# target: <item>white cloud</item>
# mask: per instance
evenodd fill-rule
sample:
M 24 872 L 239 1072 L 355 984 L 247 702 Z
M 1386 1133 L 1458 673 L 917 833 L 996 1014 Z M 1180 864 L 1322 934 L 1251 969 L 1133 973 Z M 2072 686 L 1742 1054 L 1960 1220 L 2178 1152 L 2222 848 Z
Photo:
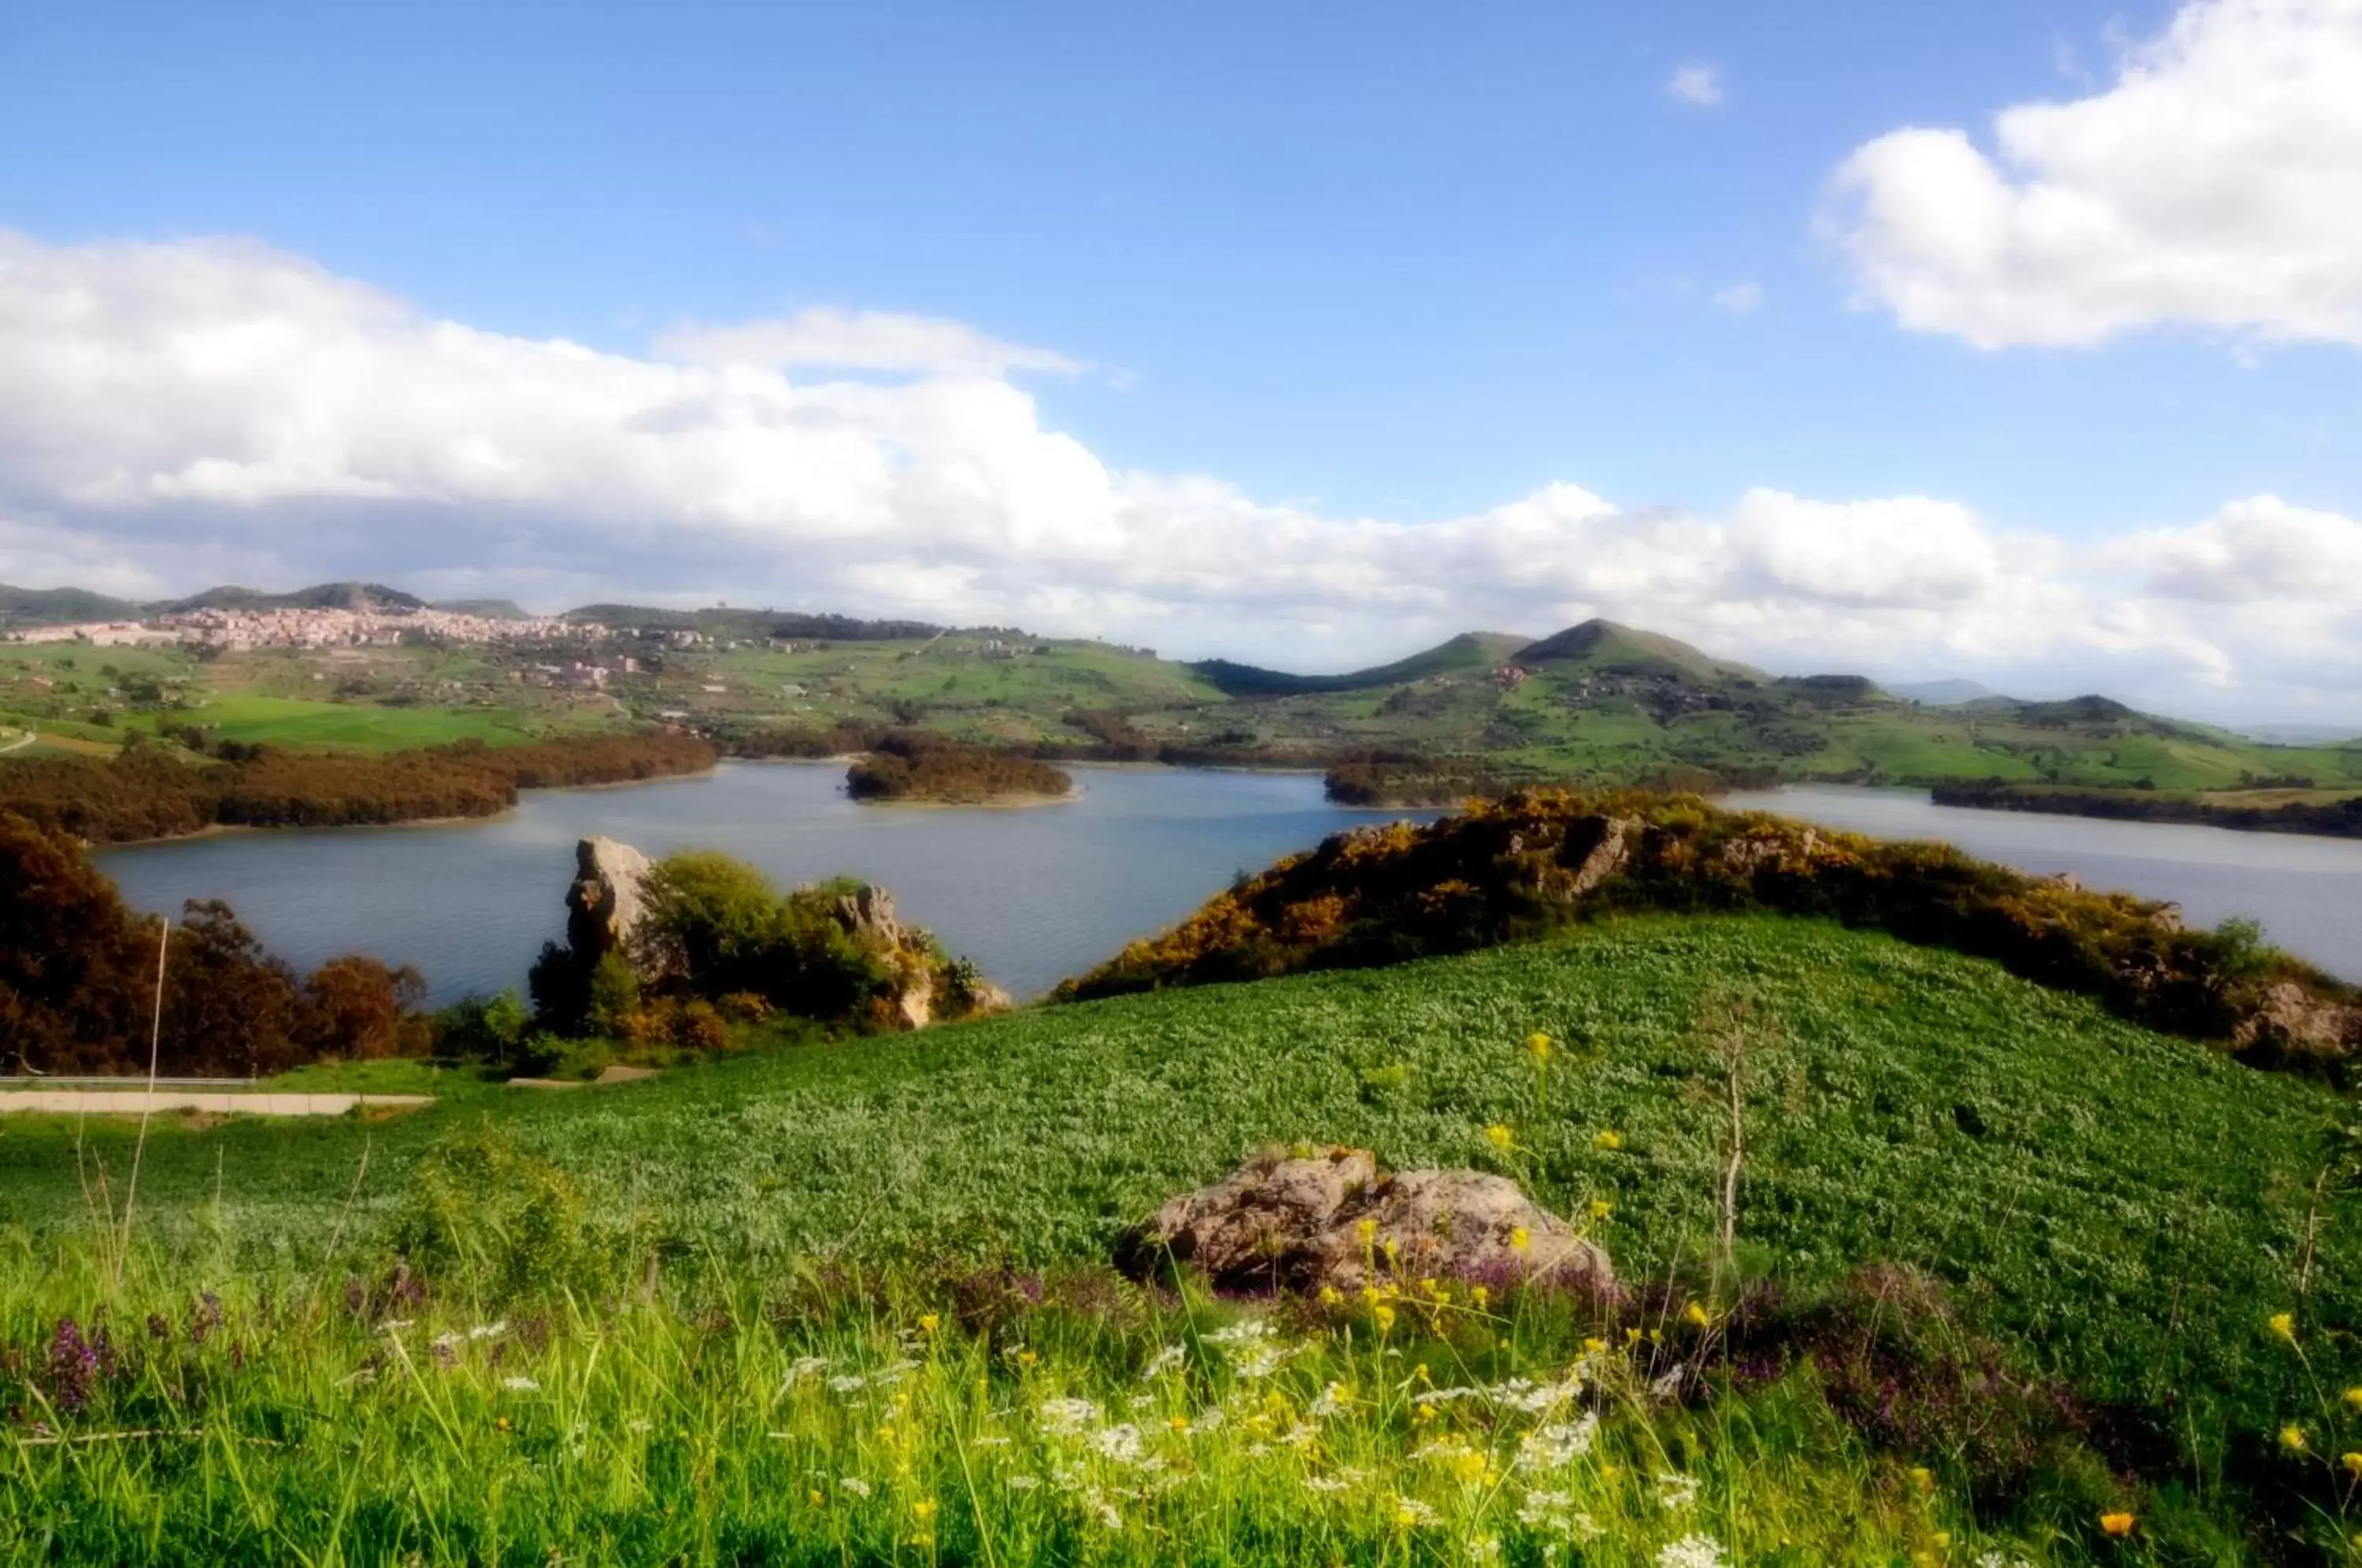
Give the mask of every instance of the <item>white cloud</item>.
M 789 317 L 719 326 L 683 324 L 659 336 L 654 347 L 663 358 L 690 363 L 789 369 L 810 367 L 884 371 L 997 375 L 1015 369 L 1072 375 L 1087 367 L 1055 351 L 999 341 L 959 321 L 889 313 L 814 307 Z
M 1752 282 L 1741 282 L 1715 291 L 1709 298 L 1716 307 L 1733 314 L 1747 314 L 1759 308 L 1765 301 L 1765 291 L 1760 284 Z
M 1339 665 L 1383 658 L 1472 626 L 1545 632 L 1596 613 L 1649 625 L 1778 668 L 1975 674 L 1998 683 L 2107 688 L 2169 707 L 2196 681 L 2285 708 L 2356 703 L 2362 524 L 2259 496 L 2095 552 L 1997 528 L 1958 502 L 1913 494 L 1828 501 L 1762 487 L 1713 514 L 1625 505 L 1569 483 L 1464 516 L 1422 521 L 1341 516 L 1260 501 L 1213 477 L 1119 469 L 1054 428 L 986 353 L 866 348 L 867 380 L 793 380 L 777 364 L 622 354 L 445 322 L 292 255 L 238 241 L 59 246 L 0 235 L 0 580 L 152 594 L 229 580 L 266 585 L 365 576 L 439 595 L 509 595 L 546 608 L 603 600 L 778 604 L 1098 633 L 1183 654 Z M 964 325 L 934 323 L 926 342 L 990 344 Z
M 1996 116 L 1990 154 L 1957 127 L 1901 128 L 1859 148 L 1836 172 L 1829 226 L 1855 268 L 1860 303 L 1889 310 L 1906 328 L 1958 336 L 1980 347 L 2094 344 L 2138 329 L 2181 324 L 2267 341 L 2323 341 L 2362 346 L 2362 0 L 2187 0 L 2159 37 L 2124 46 L 2109 89 L 2073 101 L 2023 103 Z
M 1676 102 L 1696 107 L 1710 107 L 1721 105 L 1726 97 L 1719 69 L 1714 65 L 1702 63 L 1684 63 L 1676 68 L 1666 82 L 1663 92 Z

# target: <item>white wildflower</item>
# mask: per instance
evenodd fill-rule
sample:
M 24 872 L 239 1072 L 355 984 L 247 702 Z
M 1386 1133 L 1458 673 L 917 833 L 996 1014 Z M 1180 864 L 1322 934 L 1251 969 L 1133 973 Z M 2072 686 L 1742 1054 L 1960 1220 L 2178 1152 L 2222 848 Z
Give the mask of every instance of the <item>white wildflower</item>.
M 826 1370 L 829 1364 L 827 1358 L 814 1355 L 807 1355 L 799 1358 L 789 1364 L 784 1382 L 790 1386 L 817 1375 Z
M 539 1386 L 535 1380 L 527 1375 L 511 1375 L 502 1380 L 502 1388 L 513 1392 L 533 1392 L 539 1390 Z
M 1657 1476 L 1658 1500 L 1661 1507 L 1669 1511 L 1685 1510 L 1694 1504 L 1700 1485 L 1697 1477 L 1667 1472 Z
M 1332 1380 L 1308 1408 L 1308 1412 L 1313 1418 L 1323 1419 L 1333 1418 L 1344 1412 L 1350 1407 L 1351 1397 L 1341 1384 Z
M 1258 1343 L 1270 1338 L 1273 1331 L 1267 1321 L 1258 1319 L 1243 1319 L 1204 1336 L 1207 1342 L 1227 1346 Z
M 969 1447 L 977 1449 L 983 1449 L 1005 1447 L 1010 1445 L 1011 1440 L 1005 1435 L 996 1434 L 988 1434 L 976 1437 L 970 1440 Z
M 1249 1379 L 1265 1378 L 1276 1372 L 1292 1351 L 1265 1346 L 1253 1346 L 1232 1357 L 1231 1367 L 1236 1375 Z
M 1142 1375 L 1143 1380 L 1153 1379 L 1185 1364 L 1187 1361 L 1187 1350 L 1184 1346 L 1175 1345 L 1162 1348 L 1143 1369 Z
M 1560 1468 L 1590 1451 L 1599 1426 L 1597 1415 L 1588 1412 L 1573 1423 L 1551 1423 L 1529 1432 L 1521 1441 L 1516 1463 L 1519 1469 L 1540 1470 Z
M 828 1381 L 828 1386 L 833 1392 L 842 1395 L 856 1392 L 866 1386 L 867 1378 L 860 1375 L 846 1374 L 831 1377 Z
M 1423 1528 L 1434 1524 L 1437 1518 L 1436 1511 L 1429 1505 L 1416 1498 L 1398 1496 L 1394 1500 L 1394 1520 L 1399 1526 L 1405 1528 Z
M 873 1488 L 870 1483 L 860 1477 L 848 1475 L 841 1479 L 840 1485 L 844 1490 L 856 1496 L 866 1499 L 873 1495 Z
M 468 1331 L 468 1337 L 471 1342 L 499 1336 L 507 1331 L 508 1326 L 504 1319 L 488 1324 L 472 1326 Z
M 1672 1398 L 1679 1390 L 1686 1370 L 1683 1364 L 1676 1363 L 1666 1372 L 1652 1381 L 1650 1386 L 1650 1395 L 1661 1401 Z
M 1661 1547 L 1656 1558 L 1658 1568 L 1727 1568 L 1727 1561 L 1718 1542 L 1702 1534 L 1692 1534 Z
M 1081 1498 L 1085 1510 L 1105 1528 L 1112 1530 L 1122 1529 L 1122 1514 L 1104 1496 L 1095 1492 L 1087 1494 Z
M 1098 1408 L 1089 1400 L 1079 1398 L 1056 1398 L 1044 1401 L 1039 1408 L 1039 1421 L 1044 1430 L 1057 1435 L 1070 1435 L 1096 1420 L 1099 1414 Z
M 1102 1456 L 1122 1463 L 1139 1463 L 1142 1458 L 1144 1452 L 1141 1430 L 1135 1424 L 1122 1423 L 1103 1429 L 1092 1437 L 1091 1445 Z
M 1037 1489 L 1041 1485 L 1040 1479 L 1032 1474 L 1021 1473 L 1009 1475 L 1003 1484 L 1011 1490 L 1027 1491 Z
M 1332 1476 L 1312 1476 L 1305 1479 L 1303 1485 L 1306 1489 L 1316 1493 L 1328 1494 L 1339 1493 L 1350 1489 L 1352 1483 L 1342 1478 Z

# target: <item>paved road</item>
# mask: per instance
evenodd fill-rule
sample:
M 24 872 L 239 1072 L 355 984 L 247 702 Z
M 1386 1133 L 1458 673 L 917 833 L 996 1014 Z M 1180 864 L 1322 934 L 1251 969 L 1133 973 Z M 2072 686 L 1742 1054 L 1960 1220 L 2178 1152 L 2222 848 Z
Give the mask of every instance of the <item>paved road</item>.
M 408 1095 L 359 1095 L 348 1093 L 245 1093 L 168 1090 L 70 1089 L 0 1090 L 0 1113 L 14 1111 L 61 1114 L 137 1114 L 146 1111 L 193 1110 L 218 1113 L 276 1116 L 330 1116 L 345 1114 L 359 1105 L 373 1108 L 407 1109 L 431 1104 L 434 1097 Z

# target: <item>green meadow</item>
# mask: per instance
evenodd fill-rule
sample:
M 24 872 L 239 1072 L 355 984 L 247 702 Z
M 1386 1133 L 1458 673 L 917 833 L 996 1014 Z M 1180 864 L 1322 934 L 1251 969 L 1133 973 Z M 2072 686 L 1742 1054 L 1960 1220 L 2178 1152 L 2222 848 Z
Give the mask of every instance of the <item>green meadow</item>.
M 1738 918 L 1611 922 L 1555 942 L 1403 966 L 1045 1008 L 909 1035 L 756 1049 L 640 1083 L 536 1093 L 405 1066 L 374 1069 L 379 1090 L 434 1087 L 436 1108 L 385 1119 L 154 1124 L 144 1142 L 127 1257 L 96 1215 L 119 1200 L 138 1143 L 132 1125 L 0 1119 L 0 1216 L 17 1253 L 0 1286 L 6 1340 L 31 1365 L 60 1317 L 105 1315 L 122 1342 L 154 1312 L 171 1348 L 106 1430 L 204 1427 L 205 1439 L 17 1447 L 9 1482 L 81 1561 L 147 1536 L 262 1559 L 823 1561 L 1266 1561 L 1896 1562 L 2242 1561 L 2258 1529 L 2310 1542 L 2294 1561 L 2345 1560 L 2345 1452 L 2362 1448 L 2355 1323 L 2362 1256 L 2348 1198 L 2317 1201 L 2344 1101 L 2307 1080 L 2256 1072 L 1958 955 L 1810 922 Z M 1540 1298 L 1439 1304 L 1407 1279 L 1384 1298 L 1246 1316 L 1288 1348 L 1284 1379 L 1238 1378 L 1229 1352 L 1198 1343 L 1240 1308 L 1116 1281 L 1104 1267 L 1114 1240 L 1168 1194 L 1216 1178 L 1260 1146 L 1360 1143 L 1389 1165 L 1501 1169 L 1592 1229 L 1637 1293 L 1609 1313 Z M 1875 1264 L 1916 1281 L 1879 1311 L 1944 1343 L 1932 1387 L 1980 1355 L 1968 1424 L 1871 1440 L 1811 1362 L 1750 1383 L 1734 1349 L 1769 1303 L 1842 1300 Z M 1499 1408 L 1503 1388 L 1589 1377 L 1596 1441 L 1540 1479 L 1516 1463 L 1540 1421 Z M 2002 1479 L 1978 1422 L 2018 1420 L 2003 1389 L 2055 1389 L 2084 1414 Z M 1706 1039 L 1736 1026 L 1747 1041 L 1737 1253 L 1716 1249 L 1730 1069 Z M 206 1289 L 231 1304 L 268 1375 L 231 1375 L 182 1327 Z M 1349 1421 L 1283 1459 L 1276 1446 L 1334 1382 L 1361 1389 Z M 1442 1423 L 1416 1412 L 1420 1379 L 1496 1389 Z M 414 1311 L 381 1300 L 400 1253 L 433 1285 Z M 538 1326 L 499 1359 L 465 1334 L 498 1317 Z M 1659 1475 L 1694 1478 L 1712 1507 L 1658 1507 Z M 826 1383 L 910 1363 L 857 1400 Z M 1687 1395 L 1645 1393 L 1676 1362 L 1699 1382 Z M 1059 1399 L 1096 1412 L 1059 1430 Z

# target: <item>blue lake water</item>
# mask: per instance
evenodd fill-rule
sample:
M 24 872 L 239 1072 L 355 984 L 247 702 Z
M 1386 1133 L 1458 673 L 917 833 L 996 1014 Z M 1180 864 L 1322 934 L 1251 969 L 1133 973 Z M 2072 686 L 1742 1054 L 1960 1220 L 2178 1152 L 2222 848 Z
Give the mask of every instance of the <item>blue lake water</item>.
M 544 941 L 562 937 L 576 841 L 592 834 L 620 838 L 655 857 L 688 846 L 716 848 L 760 867 L 784 885 L 848 874 L 889 888 L 900 911 L 1021 997 L 1034 995 L 1181 918 L 1232 879 L 1345 828 L 1400 814 L 1341 810 L 1327 803 L 1318 776 L 1154 768 L 1076 768 L 1076 798 L 1041 807 L 966 809 L 855 804 L 843 793 L 844 765 L 729 763 L 709 777 L 624 788 L 529 792 L 512 814 L 488 821 L 427 827 L 245 833 L 105 853 L 99 862 L 138 907 L 176 911 L 185 898 L 226 899 L 270 949 L 305 969 L 336 954 L 358 950 L 421 968 L 436 1000 L 519 985 Z
M 304 967 L 351 950 L 419 966 L 437 1000 L 519 984 L 543 941 L 562 935 L 574 843 L 585 834 L 608 834 L 657 856 L 688 845 L 717 848 L 760 867 L 784 884 L 849 874 L 889 888 L 902 911 L 1021 997 L 1034 995 L 1183 916 L 1233 878 L 1345 828 L 1396 814 L 1342 811 L 1326 803 L 1318 777 L 1156 768 L 1075 770 L 1082 792 L 1068 803 L 1013 810 L 858 806 L 843 795 L 841 766 L 728 763 L 711 777 L 622 789 L 533 792 L 507 817 L 449 826 L 242 834 L 105 853 L 99 860 L 138 907 L 176 911 L 185 898 L 225 898 L 274 951 Z M 1972 853 L 2037 873 L 2070 872 L 2089 885 L 2176 900 L 2202 924 L 2239 915 L 2262 921 L 2269 938 L 2338 973 L 2362 980 L 2362 842 L 1936 807 L 1920 792 L 1803 788 L 1734 797 L 1727 804 L 1760 807 L 1885 836 L 1946 839 Z

